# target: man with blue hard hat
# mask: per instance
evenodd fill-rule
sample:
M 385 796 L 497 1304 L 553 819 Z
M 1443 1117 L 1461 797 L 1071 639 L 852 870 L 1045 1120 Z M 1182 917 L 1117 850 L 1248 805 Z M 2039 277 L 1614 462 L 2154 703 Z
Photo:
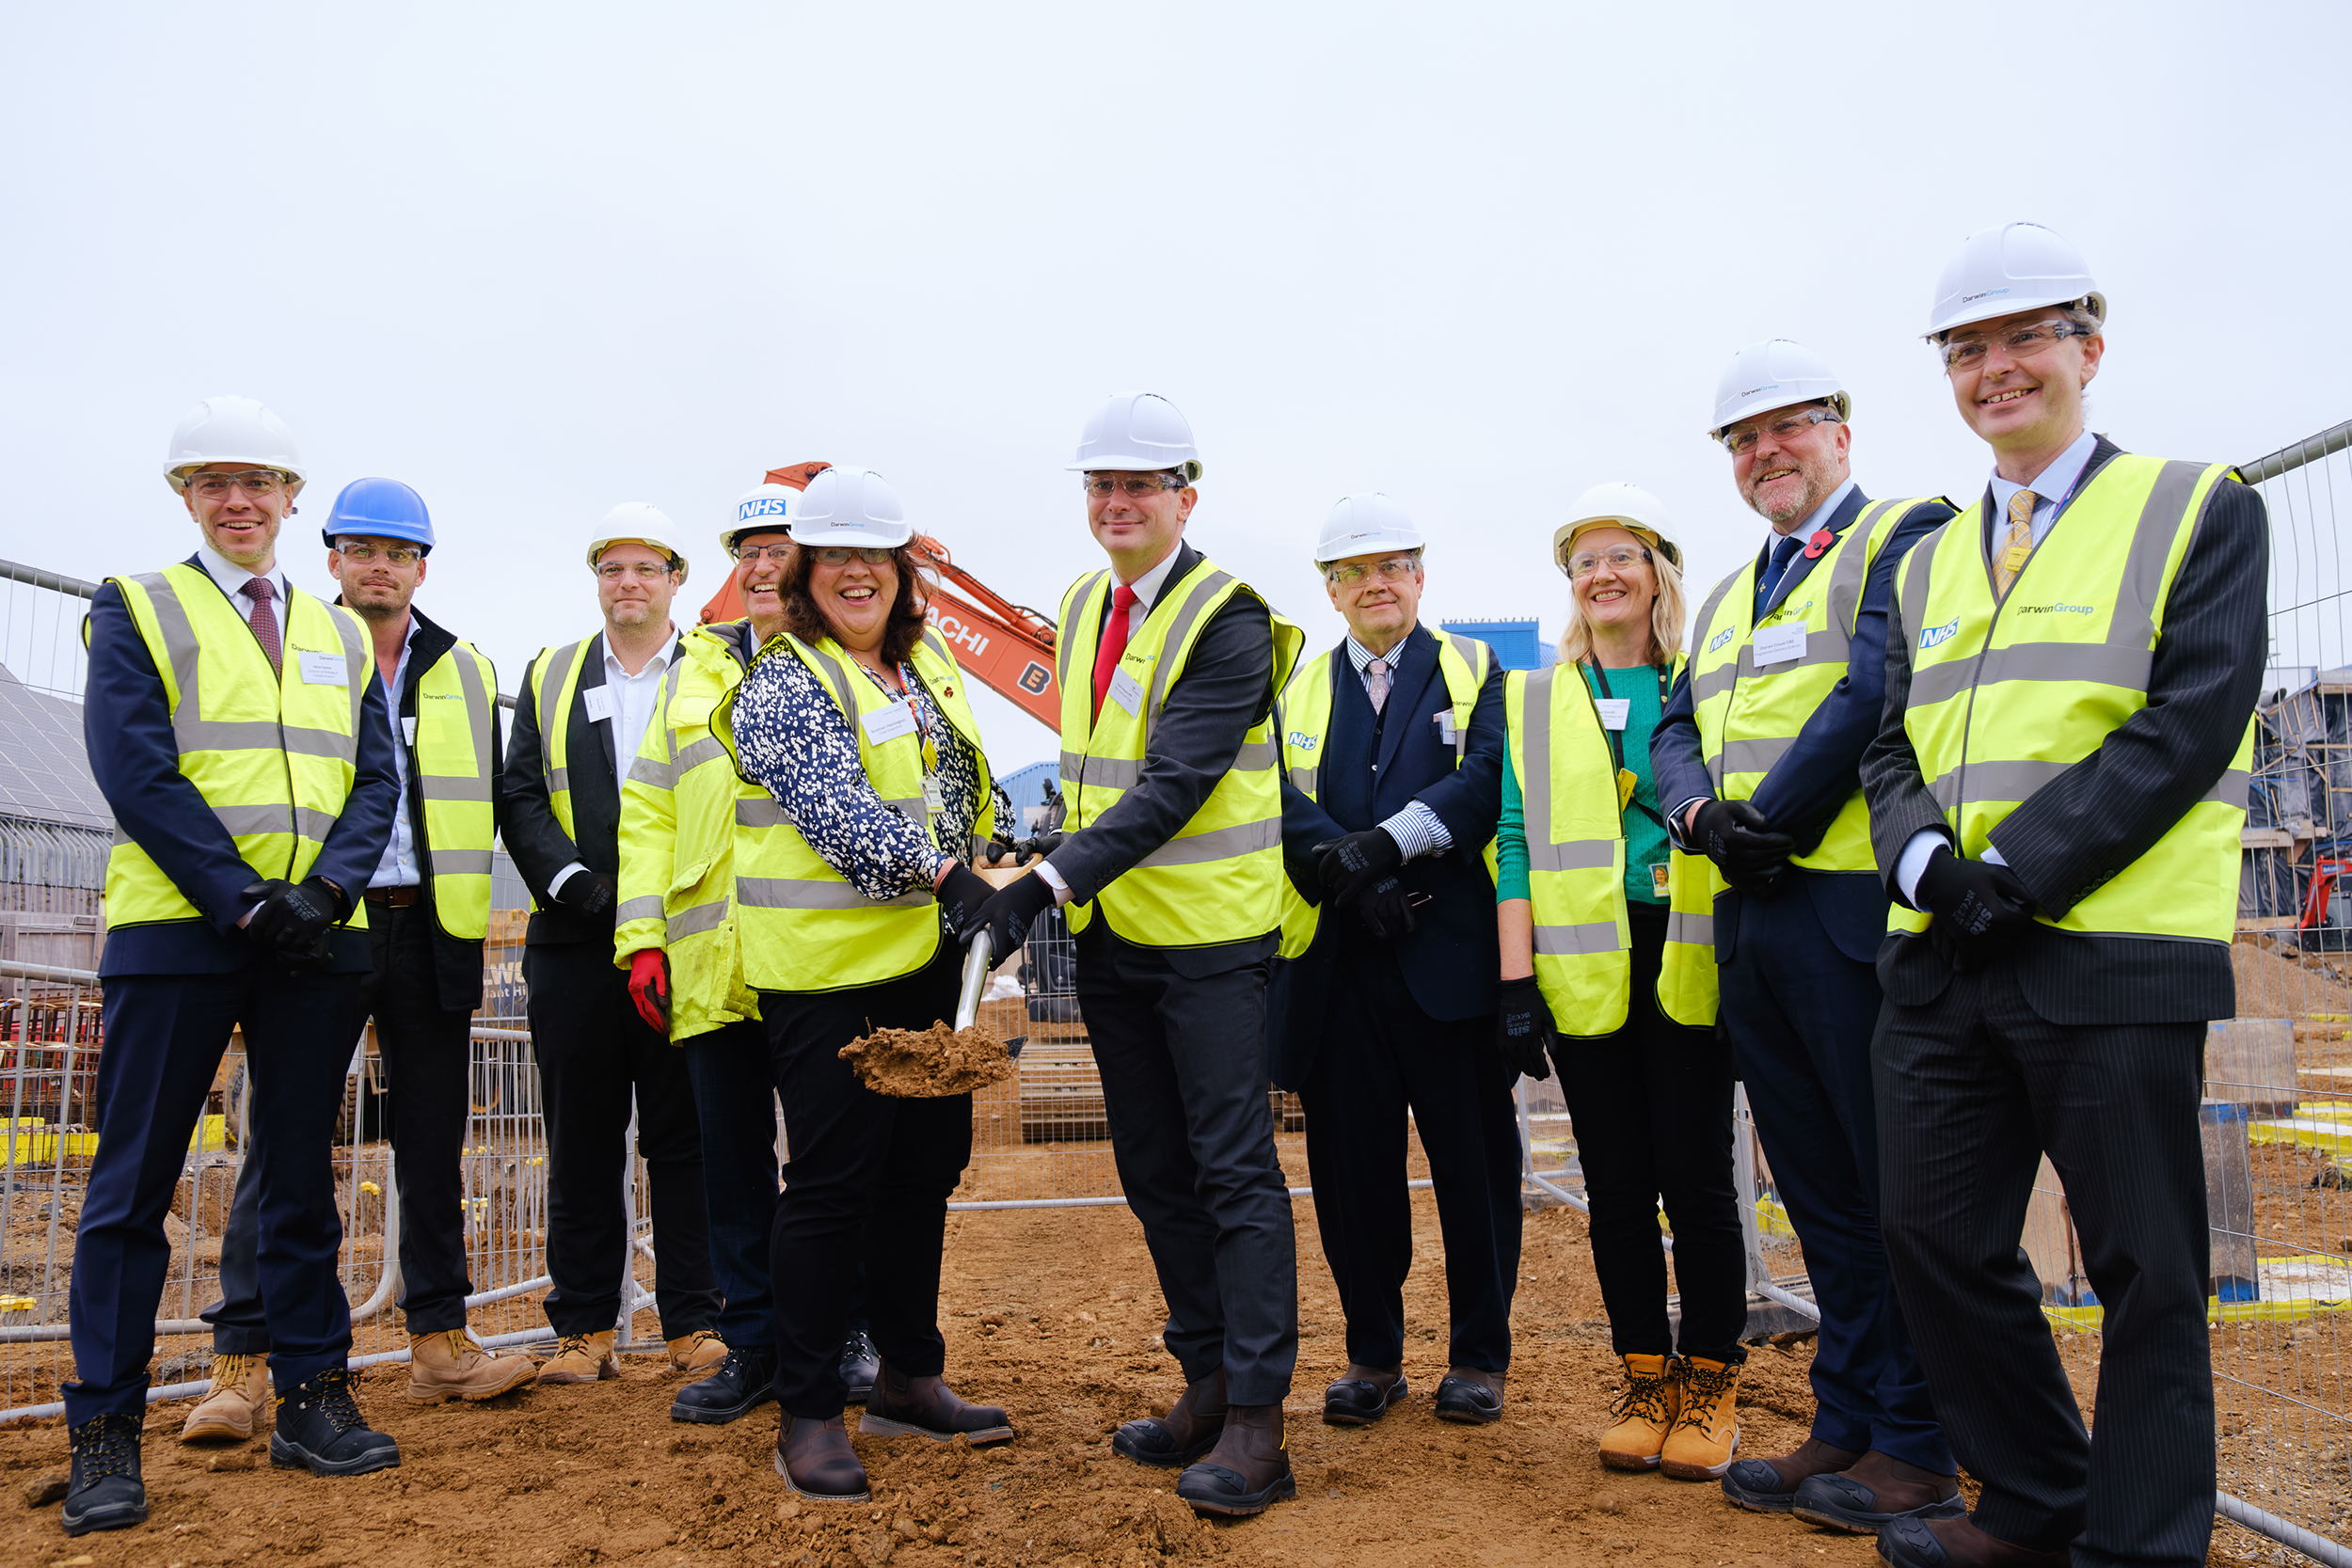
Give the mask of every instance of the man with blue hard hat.
M 528 1354 L 492 1354 L 467 1337 L 465 1299 L 469 1292 L 460 1163 L 469 1111 L 469 1018 L 480 1003 L 501 770 L 495 670 L 485 656 L 412 608 L 436 538 L 423 498 L 400 481 L 365 478 L 344 486 L 321 531 L 342 605 L 367 624 L 384 700 L 368 716 L 390 737 L 399 787 L 390 836 L 365 892 L 372 970 L 360 988 L 389 1082 L 390 1135 L 400 1206 L 401 1302 L 411 1343 L 410 1400 L 488 1399 L 531 1382 L 536 1370 Z M 259 1184 L 256 1163 L 246 1162 L 222 1240 L 222 1299 L 204 1312 L 215 1338 L 212 1388 L 183 1423 L 183 1443 L 246 1440 L 262 1413 L 269 1338 L 255 1263 Z
M 110 578 L 97 591 L 86 629 L 89 657 L 84 720 L 89 766 L 117 822 L 105 887 L 104 1040 L 95 1091 L 99 1136 L 77 1227 L 69 1308 L 76 1377 L 63 1387 L 73 1464 L 60 1523 L 69 1534 L 131 1527 L 148 1517 L 139 1450 L 155 1322 L 171 1252 L 164 1220 L 226 1045 L 241 1026 L 251 1075 L 252 1133 L 246 1158 L 259 1168 L 257 1265 L 278 1397 L 271 1463 L 344 1476 L 398 1464 L 397 1444 L 366 1425 L 349 1386 L 350 1312 L 335 1266 L 342 1237 L 330 1152 L 370 961 L 363 893 L 389 840 L 399 784 L 389 730 L 363 718 L 383 698 L 361 619 L 294 589 L 275 561 L 276 539 L 304 482 L 304 466 L 285 424 L 253 399 L 216 396 L 182 418 L 163 467 L 203 538 L 192 556 L 154 573 Z

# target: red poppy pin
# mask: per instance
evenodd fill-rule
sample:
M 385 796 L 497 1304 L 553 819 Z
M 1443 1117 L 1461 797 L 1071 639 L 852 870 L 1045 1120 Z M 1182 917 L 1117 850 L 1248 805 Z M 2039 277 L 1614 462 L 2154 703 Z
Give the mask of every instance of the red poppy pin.
M 1811 535 L 1804 553 L 1806 560 L 1817 560 L 1836 543 L 1836 535 L 1826 529 L 1820 529 Z

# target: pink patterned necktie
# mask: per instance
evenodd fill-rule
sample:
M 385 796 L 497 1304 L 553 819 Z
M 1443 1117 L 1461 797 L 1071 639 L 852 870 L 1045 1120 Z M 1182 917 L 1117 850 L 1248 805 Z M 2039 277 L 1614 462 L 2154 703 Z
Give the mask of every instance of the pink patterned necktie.
M 1374 658 L 1366 666 L 1366 685 L 1367 694 L 1376 715 L 1382 713 L 1390 689 L 1389 668 L 1384 658 Z
M 253 606 L 249 620 L 253 632 L 271 663 L 274 671 L 282 673 L 282 655 L 279 629 L 271 603 L 274 594 L 274 584 L 265 577 L 256 577 L 249 581 L 243 590 L 252 601 Z

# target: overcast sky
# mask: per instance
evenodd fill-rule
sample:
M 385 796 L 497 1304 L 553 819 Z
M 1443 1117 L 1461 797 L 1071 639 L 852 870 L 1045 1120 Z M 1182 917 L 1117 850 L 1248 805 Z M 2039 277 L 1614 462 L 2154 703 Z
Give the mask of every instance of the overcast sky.
M 583 543 L 612 502 L 648 499 L 676 518 L 693 563 L 681 625 L 720 581 L 716 530 L 768 467 L 814 457 L 880 469 L 920 526 L 1003 594 L 1050 610 L 1072 578 L 1100 562 L 1066 464 L 1089 408 L 1114 388 L 1162 390 L 1190 416 L 1207 467 L 1189 538 L 1329 645 L 1341 632 L 1307 557 L 1323 512 L 1351 488 L 1397 496 L 1432 539 L 1425 619 L 1537 614 L 1556 632 L 1566 588 L 1547 554 L 1562 509 L 1593 482 L 1631 479 L 1664 499 L 1699 580 L 1718 578 L 1759 540 L 1705 430 L 1718 373 L 1741 343 L 1791 335 L 1831 359 L 1854 397 L 1854 472 L 1867 492 L 1975 494 L 1987 469 L 1920 338 L 1937 271 L 1967 230 L 2016 217 L 2048 223 L 2080 245 L 2112 305 L 2091 422 L 2132 450 L 2244 460 L 2347 418 L 2347 6 L 16 6 L 8 12 L 0 166 L 9 218 L 0 269 L 0 459 L 20 475 L 1 534 L 7 557 L 93 579 L 184 557 L 196 536 L 158 472 L 174 420 L 208 393 L 258 396 L 293 426 L 311 475 L 280 556 L 303 586 L 327 586 L 313 524 L 350 478 L 399 477 L 427 497 L 441 539 L 420 606 L 492 655 L 510 691 L 533 651 L 596 627 Z M 993 699 L 980 715 L 1000 770 L 1052 753 L 1045 731 Z

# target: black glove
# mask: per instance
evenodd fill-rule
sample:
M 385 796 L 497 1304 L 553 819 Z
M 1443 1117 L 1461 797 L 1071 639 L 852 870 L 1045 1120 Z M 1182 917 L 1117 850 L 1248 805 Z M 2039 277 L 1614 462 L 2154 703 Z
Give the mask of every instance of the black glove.
M 1326 889 L 1331 890 L 1342 903 L 1353 903 L 1402 866 L 1405 858 L 1395 839 L 1383 830 L 1376 828 L 1311 846 L 1310 852 L 1317 858 L 1318 879 Z
M 253 941 L 271 952 L 285 968 L 297 971 L 314 970 L 328 961 L 328 929 L 341 917 L 342 899 L 323 879 L 312 879 L 298 886 L 278 879 L 247 886 L 242 895 L 261 902 L 245 927 Z
M 981 929 L 990 934 L 992 958 L 999 962 L 1023 945 L 1031 922 L 1055 906 L 1056 898 L 1054 888 L 1033 870 L 1005 887 L 993 890 L 986 900 L 978 904 L 956 934 L 967 947 Z
M 1417 920 L 1413 913 L 1409 895 L 1395 876 L 1388 876 L 1368 889 L 1349 907 L 1376 938 L 1408 934 L 1417 929 Z
M 1769 880 L 1784 869 L 1795 844 L 1789 835 L 1772 832 L 1765 816 L 1749 801 L 1710 800 L 1698 808 L 1691 837 L 1735 886 L 1753 886 Z
M 1938 952 L 1960 973 L 1974 971 L 2007 950 L 2034 927 L 2034 898 L 2008 867 L 1980 860 L 1962 859 L 1947 847 L 1938 847 L 1918 879 L 1914 904 L 1934 916 L 1930 929 Z
M 1548 1004 L 1541 995 L 1536 979 L 1533 975 L 1501 981 L 1499 988 L 1499 1011 L 1496 1042 L 1506 1062 L 1518 1072 L 1540 1082 L 1550 1075 L 1549 1053 L 1556 1040 L 1556 1026 Z
M 616 892 L 616 879 L 612 875 L 583 869 L 567 878 L 554 896 L 558 904 L 576 912 L 591 917 L 603 914 L 612 906 Z
M 960 939 L 966 933 L 975 912 L 995 894 L 995 887 L 960 861 L 951 865 L 936 895 L 947 928 Z

